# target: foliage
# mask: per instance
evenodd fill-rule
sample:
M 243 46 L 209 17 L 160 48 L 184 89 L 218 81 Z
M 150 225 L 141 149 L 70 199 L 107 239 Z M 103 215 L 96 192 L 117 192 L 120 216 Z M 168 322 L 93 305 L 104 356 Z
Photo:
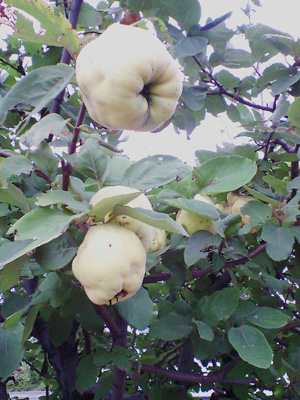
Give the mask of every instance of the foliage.
M 1 20 L 12 28 L 0 59 L 1 76 L 0 91 L 0 268 L 0 374 L 2 386 L 25 359 L 51 389 L 50 399 L 189 399 L 193 391 L 213 389 L 211 398 L 250 399 L 299 399 L 300 317 L 299 267 L 300 241 L 299 205 L 300 85 L 300 41 L 276 29 L 262 25 L 242 25 L 235 32 L 225 26 L 230 13 L 215 20 L 202 21 L 199 0 L 147 0 L 101 1 L 96 8 L 79 0 L 47 4 L 42 0 L 24 1 L 10 0 L 17 11 L 1 2 Z M 225 114 L 241 127 L 239 135 L 249 139 L 249 143 L 236 147 L 228 144 L 214 152 L 196 150 L 196 167 L 186 165 L 173 156 L 159 155 L 133 162 L 119 151 L 122 132 L 108 130 L 96 124 L 85 112 L 74 74 L 74 67 L 80 46 L 111 24 L 133 17 L 138 23 L 151 22 L 161 40 L 166 42 L 185 74 L 184 90 L 171 122 L 178 133 L 191 135 L 209 113 L 216 116 Z M 115 213 L 126 214 L 168 232 L 168 247 L 148 255 L 146 275 L 141 290 L 132 298 L 113 306 L 93 306 L 72 274 L 71 263 L 88 227 L 87 220 L 92 215 L 100 218 L 113 205 Z M 154 212 L 126 207 L 126 199 L 115 199 L 92 210 L 88 201 L 101 186 L 129 185 L 145 192 L 154 206 Z M 241 211 L 250 217 L 250 224 L 241 225 L 241 215 L 216 211 L 213 206 L 200 206 L 193 198 L 196 193 L 209 195 L 215 204 L 226 201 L 228 192 L 254 197 Z M 216 235 L 206 231 L 197 231 L 187 238 L 185 230 L 174 221 L 180 208 L 215 220 Z M 231 43 L 237 35 L 244 38 L 249 50 L 234 48 Z M 39 27 L 27 18 L 29 14 L 39 22 Z

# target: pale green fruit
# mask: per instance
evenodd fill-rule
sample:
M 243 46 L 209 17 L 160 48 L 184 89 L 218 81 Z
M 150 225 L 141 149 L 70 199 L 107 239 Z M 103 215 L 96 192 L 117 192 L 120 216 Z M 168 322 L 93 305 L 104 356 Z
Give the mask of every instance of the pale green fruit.
M 215 206 L 221 213 L 225 214 L 229 214 L 229 206 L 227 202 L 223 201 L 223 202 L 215 204 Z
M 175 110 L 177 102 L 182 92 L 183 75 L 179 69 L 177 64 L 164 45 L 155 35 L 144 29 L 115 23 L 110 26 L 96 39 L 85 45 L 78 55 L 76 65 L 76 78 L 89 114 L 93 119 L 106 128 L 119 130 L 123 129 L 138 131 L 152 131 L 162 126 L 164 122 L 171 118 Z
M 151 246 L 149 250 L 149 254 L 150 253 L 164 249 L 167 245 L 167 240 L 166 231 L 161 229 L 158 229 L 158 227 L 155 231 Z
M 239 214 L 242 218 L 242 222 L 241 220 L 240 226 L 249 225 L 250 223 L 250 218 L 252 218 L 248 215 L 244 215 L 241 210 L 242 207 L 246 205 L 249 201 L 258 201 L 254 198 L 249 196 L 242 195 L 238 195 L 231 192 L 229 193 L 228 194 L 227 199 L 229 206 L 229 213 L 232 214 Z
M 90 227 L 83 241 L 79 247 L 77 254 L 73 260 L 72 265 L 73 274 L 83 286 L 87 295 L 92 302 L 99 305 L 106 304 L 113 304 L 119 301 L 125 300 L 133 296 L 141 287 L 145 273 L 146 265 L 146 252 L 141 242 L 135 234 L 126 228 L 111 224 L 101 224 Z
M 199 215 L 199 214 L 185 210 L 180 210 L 177 215 L 176 218 L 176 222 L 181 225 L 183 226 L 183 227 L 189 235 L 191 235 L 195 232 L 199 230 L 205 230 L 215 234 L 217 233 L 214 226 L 214 221 L 205 217 Z
M 154 237 L 155 228 L 147 224 L 125 215 L 120 215 L 114 218 L 111 210 L 104 218 L 103 222 L 107 224 L 107 222 L 120 225 L 125 227 L 135 233 L 141 241 L 144 246 L 146 251 L 148 251 L 152 243 L 153 235 Z M 129 194 L 138 192 L 138 190 L 133 188 L 118 185 L 116 186 L 108 186 L 99 190 L 98 192 L 94 194 L 90 201 L 90 205 L 94 206 L 100 201 L 107 198 L 115 196 Z M 152 210 L 152 206 L 150 202 L 146 196 L 143 193 L 125 205 L 134 208 L 143 208 L 148 210 Z

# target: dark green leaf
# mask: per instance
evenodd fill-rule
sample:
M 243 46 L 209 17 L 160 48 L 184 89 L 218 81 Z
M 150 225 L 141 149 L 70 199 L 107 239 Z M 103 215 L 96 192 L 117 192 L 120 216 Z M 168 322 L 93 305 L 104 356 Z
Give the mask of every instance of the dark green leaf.
M 134 296 L 127 300 L 122 302 L 117 303 L 117 307 L 118 311 L 123 318 L 131 325 L 136 328 L 140 330 L 146 329 L 149 325 L 151 321 L 153 314 L 153 304 L 150 298 L 147 290 L 142 287 Z
M 4 202 L 13 205 L 22 209 L 26 212 L 29 212 L 31 208 L 30 201 L 30 200 L 26 198 L 26 197 L 21 190 L 14 185 L 10 183 L 8 183 L 6 188 L 4 189 L 0 188 L 0 196 L 1 202 Z
M 39 145 L 37 149 L 31 152 L 30 153 L 30 157 L 35 164 L 36 167 L 41 170 L 49 177 L 52 173 L 56 172 L 58 165 L 59 161 L 58 157 L 54 155 L 49 144 L 44 141 L 39 144 Z
M 300 128 L 300 98 L 297 98 L 290 106 L 288 110 L 288 117 L 291 124 L 298 128 Z
M 259 307 L 252 311 L 248 318 L 248 321 L 260 327 L 268 329 L 274 329 L 279 328 L 285 326 L 289 319 L 289 316 L 278 310 L 268 307 Z
M 284 226 L 279 226 L 279 227 L 275 225 L 271 222 L 267 222 L 264 226 L 262 232 L 262 239 L 267 242 L 266 250 L 269 256 L 275 261 L 281 261 L 287 259 L 291 253 L 294 242 L 294 235 L 293 230 L 289 228 Z
M 217 220 L 218 219 L 220 214 L 219 212 L 214 206 L 203 201 L 195 200 L 197 199 L 191 199 L 180 198 L 176 199 L 168 200 L 169 199 L 163 200 L 166 202 L 170 205 L 179 209 L 181 209 L 195 213 L 213 220 Z
M 221 239 L 213 235 L 207 231 L 198 231 L 193 233 L 188 240 L 187 244 L 184 251 L 184 259 L 187 266 L 191 266 L 197 262 L 201 259 L 207 257 L 207 253 L 202 251 L 208 247 L 213 246 L 218 247 L 220 243 Z
M 6 183 L 7 179 L 14 175 L 18 176 L 23 173 L 28 174 L 32 169 L 32 165 L 29 159 L 23 156 L 12 156 L 3 160 L 0 165 L 0 183 L 3 187 Z
M 202 314 L 205 319 L 214 323 L 224 320 L 225 321 L 232 315 L 236 309 L 238 305 L 239 299 L 240 294 L 238 290 L 234 288 L 226 288 L 216 292 L 209 296 L 202 297 L 201 308 Z
M 107 166 L 108 158 L 104 153 L 99 143 L 95 139 L 91 138 L 86 140 L 82 147 L 80 149 L 77 160 L 75 165 L 79 172 L 97 181 L 99 187 L 100 187 L 104 178 Z
M 35 257 L 39 264 L 45 269 L 54 271 L 60 269 L 64 267 L 72 261 L 77 252 L 79 243 L 67 232 L 65 232 L 57 238 L 37 248 L 35 253 Z
M 193 111 L 197 111 L 201 110 L 204 106 L 206 97 L 206 92 L 197 87 L 187 87 L 185 86 L 183 90 L 182 97 L 183 100 L 188 107 Z
M 161 318 L 153 322 L 150 328 L 150 333 L 152 337 L 160 339 L 167 341 L 181 339 L 189 336 L 193 329 L 193 327 L 190 320 L 187 318 L 177 314 L 171 314 Z
M 249 363 L 259 368 L 268 369 L 271 365 L 273 356 L 272 351 L 265 337 L 261 331 L 251 326 L 247 325 L 244 325 L 238 328 L 232 328 L 229 330 L 228 337 L 230 343 L 237 351 L 239 355 L 244 361 Z
M 6 380 L 16 370 L 20 363 L 22 359 L 24 354 L 24 350 L 22 347 L 22 339 L 24 328 L 21 323 L 17 323 L 17 324 L 7 329 L 0 325 L 0 376 L 2 380 Z
M 50 319 L 48 323 L 49 325 L 49 329 L 52 343 L 57 347 L 58 347 L 64 343 L 68 338 L 72 330 L 73 326 L 73 319 L 71 316 L 67 317 L 61 317 L 59 309 L 53 311 L 50 317 Z
M 69 120 L 65 120 L 58 114 L 52 113 L 47 115 L 31 127 L 27 132 L 23 134 L 20 138 L 21 143 L 26 146 L 30 148 L 31 147 L 37 146 L 46 138 L 51 134 L 55 136 L 59 135 L 63 130 L 69 131 L 65 128 Z
M 76 373 L 77 377 L 76 382 L 76 389 L 81 393 L 84 391 L 92 388 L 96 382 L 97 377 L 99 373 L 99 368 L 93 361 L 93 357 L 94 356 L 90 355 L 81 359 L 76 369 Z
M 0 292 L 4 292 L 8 290 L 13 286 L 17 284 L 19 279 L 21 275 L 21 266 L 25 264 L 29 261 L 29 256 L 25 255 L 21 257 L 4 266 L 4 267 L 1 272 L 0 279 Z
M 0 103 L 0 115 L 14 107 L 16 105 L 22 103 L 28 103 L 35 107 L 31 114 L 38 112 L 60 93 L 70 81 L 74 74 L 74 69 L 64 63 L 59 65 L 42 67 L 32 71 L 18 81 L 2 100 Z
M 197 328 L 200 338 L 204 340 L 211 341 L 214 339 L 214 333 L 212 329 L 209 325 L 202 321 L 193 320 L 195 321 L 192 321 L 196 324 Z

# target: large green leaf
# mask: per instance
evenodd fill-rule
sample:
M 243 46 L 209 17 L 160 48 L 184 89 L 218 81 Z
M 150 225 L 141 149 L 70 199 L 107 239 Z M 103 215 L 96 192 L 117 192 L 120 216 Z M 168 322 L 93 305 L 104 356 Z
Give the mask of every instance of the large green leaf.
M 22 347 L 22 339 L 24 328 L 21 323 L 18 323 L 13 326 L 6 329 L 1 325 L 0 326 L 0 376 L 4 382 L 15 370 L 16 370 L 20 363 L 22 359 L 24 354 L 24 350 Z
M 82 202 L 77 201 L 70 192 L 57 188 L 56 189 L 47 191 L 39 196 L 36 201 L 35 204 L 43 207 L 52 205 L 57 204 L 63 204 L 67 206 L 71 210 L 75 212 L 84 212 L 89 211 L 89 207 L 88 203 L 84 201 Z
M 85 142 L 80 149 L 78 156 L 75 162 L 75 166 L 77 170 L 86 176 L 96 180 L 99 188 L 101 186 L 105 178 L 106 168 L 107 170 L 108 157 L 103 153 L 101 145 L 100 147 L 99 142 L 92 138 L 88 138 Z
M 21 156 L 12 156 L 5 159 L 0 164 L 0 183 L 3 187 L 7 187 L 7 179 L 14 175 L 20 176 L 23 173 L 28 174 L 32 169 L 32 165 L 30 161 L 26 157 L 19 155 Z M 1 103 L 0 106 L 1 108 Z
M 287 323 L 289 319 L 290 319 L 288 315 L 279 310 L 268 307 L 258 307 L 251 312 L 247 319 L 251 323 L 266 329 L 274 329 L 282 327 Z
M 60 235 L 68 226 L 72 221 L 82 216 L 82 214 L 75 215 L 67 210 L 62 211 L 57 209 L 53 209 L 49 207 L 38 208 L 25 215 L 10 228 L 8 232 L 10 234 L 17 232 L 15 242 L 6 243 L 0 247 L 0 265 L 3 265 L 14 260 L 41 245 L 51 241 Z
M 37 42 L 45 45 L 58 46 L 64 46 L 73 54 L 79 51 L 80 45 L 76 30 L 72 29 L 71 23 L 67 20 L 63 14 L 57 12 L 53 7 L 42 0 L 33 0 L 29 1 L 17 0 L 10 0 L 10 2 L 15 7 L 26 12 L 40 22 L 41 26 L 38 32 L 34 29 L 33 22 L 26 18 L 21 13 L 17 13 L 17 20 L 15 34 L 25 41 Z
M 172 181 L 177 177 L 182 177 L 191 172 L 191 167 L 186 166 L 176 157 L 165 155 L 157 155 L 145 158 L 133 164 L 125 171 L 123 184 L 141 190 L 157 187 L 168 183 Z
M 197 328 L 200 338 L 204 340 L 211 341 L 214 339 L 214 333 L 212 329 L 208 324 L 203 321 L 194 320 L 193 322 L 196 324 Z
M 296 98 L 295 100 L 290 106 L 288 110 L 288 117 L 291 124 L 298 128 L 300 128 L 300 98 Z
M 168 341 L 173 340 L 181 339 L 189 336 L 193 329 L 193 325 L 189 319 L 181 315 L 175 314 L 171 314 L 158 319 L 153 322 L 150 329 L 150 333 L 152 337 Z
M 31 159 L 34 163 L 37 168 L 41 170 L 48 176 L 49 176 L 57 171 L 58 164 L 59 162 L 59 158 L 55 155 L 54 154 L 50 146 L 47 142 L 43 141 L 39 145 L 35 150 L 30 152 L 30 157 Z
M 19 279 L 21 275 L 21 266 L 29 262 L 29 257 L 25 255 L 9 263 L 2 269 L 0 277 L 0 292 L 4 292 L 8 290 L 13 286 L 17 285 Z
M 54 271 L 62 268 L 66 266 L 73 259 L 77 252 L 79 244 L 76 241 L 67 231 L 55 239 L 37 248 L 35 253 L 35 257 L 39 264 L 45 269 Z
M 20 138 L 21 143 L 26 146 L 30 148 L 31 147 L 37 146 L 46 138 L 51 134 L 55 136 L 59 135 L 63 130 L 67 131 L 66 126 L 69 120 L 65 120 L 58 114 L 52 113 L 47 115 L 31 127 L 27 132 L 23 134 Z
M 76 377 L 77 375 L 76 384 L 76 388 L 80 393 L 91 388 L 95 384 L 97 377 L 99 373 L 99 366 L 96 365 L 93 360 L 93 355 L 89 355 L 87 356 L 82 358 L 79 363 L 76 369 Z
M 223 320 L 227 320 L 234 312 L 238 306 L 240 293 L 237 289 L 233 288 L 226 288 L 216 292 L 209 296 L 203 297 L 201 303 L 201 311 L 203 316 L 206 320 L 211 322 L 216 323 Z
M 7 203 L 14 206 L 18 207 L 26 212 L 29 212 L 31 208 L 30 202 L 29 201 L 20 189 L 14 185 L 10 183 L 8 183 L 6 188 L 4 189 L 0 188 L 0 196 L 1 202 Z M 29 163 L 28 166 L 29 168 Z M 1 176 L 1 171 L 0 174 Z
M 293 247 L 294 241 L 294 233 L 292 229 L 284 226 L 276 226 L 271 222 L 267 222 L 264 226 L 262 232 L 262 239 L 267 242 L 266 250 L 269 256 L 275 261 L 281 261 L 287 259 L 291 253 Z
M 202 164 L 194 170 L 194 175 L 201 194 L 206 194 L 208 195 L 231 191 L 237 189 L 250 181 L 256 173 L 257 169 L 256 164 L 247 158 L 239 156 L 222 156 L 220 157 L 214 158 L 207 161 Z
M 190 236 L 184 251 L 184 259 L 187 266 L 191 266 L 203 258 L 207 258 L 207 252 L 202 251 L 206 249 L 211 246 L 217 247 L 220 245 L 221 239 L 220 237 L 213 235 L 207 231 L 197 231 Z
M 64 343 L 68 338 L 72 330 L 73 326 L 73 320 L 72 316 L 62 317 L 59 309 L 55 309 L 52 313 L 48 322 L 49 329 L 52 343 L 57 347 L 58 347 Z
M 21 103 L 30 103 L 34 108 L 30 115 L 40 111 L 44 107 L 54 98 L 60 93 L 71 80 L 74 74 L 74 69 L 67 65 L 63 64 L 52 66 L 47 66 L 39 68 L 30 72 L 19 80 L 0 102 L 0 115 L 11 109 L 15 106 Z
M 201 9 L 200 4 L 198 0 L 186 0 L 183 2 L 175 0 L 130 0 L 129 5 L 131 12 L 137 12 L 141 10 L 155 10 L 155 16 L 162 18 L 170 16 L 178 22 L 182 29 L 186 30 L 193 25 L 197 25 L 200 19 L 201 13 Z
M 117 303 L 117 307 L 118 311 L 123 318 L 131 325 L 136 328 L 140 330 L 146 329 L 149 325 L 151 321 L 153 314 L 153 304 L 150 298 L 147 290 L 142 287 L 134 296 L 127 300 L 122 302 Z
M 232 328 L 229 330 L 228 337 L 230 343 L 237 351 L 239 355 L 244 361 L 249 363 L 259 368 L 268 369 L 271 365 L 273 356 L 272 351 L 265 337 L 261 331 L 251 326 L 247 325 L 243 325 L 238 328 Z

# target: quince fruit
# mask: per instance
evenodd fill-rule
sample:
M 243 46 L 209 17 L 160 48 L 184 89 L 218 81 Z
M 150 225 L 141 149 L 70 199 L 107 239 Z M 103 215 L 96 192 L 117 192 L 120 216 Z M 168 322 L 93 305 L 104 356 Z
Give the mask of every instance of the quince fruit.
M 131 297 L 138 291 L 142 284 L 145 273 L 146 265 L 146 252 L 141 242 L 135 234 L 126 228 L 112 224 L 101 224 L 90 227 L 83 241 L 79 247 L 77 254 L 73 260 L 72 265 L 73 274 L 83 286 L 86 293 L 90 300 L 95 304 L 101 305 L 106 304 L 114 304 L 119 301 L 123 301 Z
M 173 114 L 178 100 L 182 92 L 182 75 L 176 63 L 162 42 L 153 34 L 141 28 L 115 23 L 107 28 L 103 34 L 83 47 L 77 58 L 76 67 L 76 78 L 89 114 L 97 122 L 108 129 L 143 131 L 153 131 L 163 125 L 165 121 L 169 120 Z

